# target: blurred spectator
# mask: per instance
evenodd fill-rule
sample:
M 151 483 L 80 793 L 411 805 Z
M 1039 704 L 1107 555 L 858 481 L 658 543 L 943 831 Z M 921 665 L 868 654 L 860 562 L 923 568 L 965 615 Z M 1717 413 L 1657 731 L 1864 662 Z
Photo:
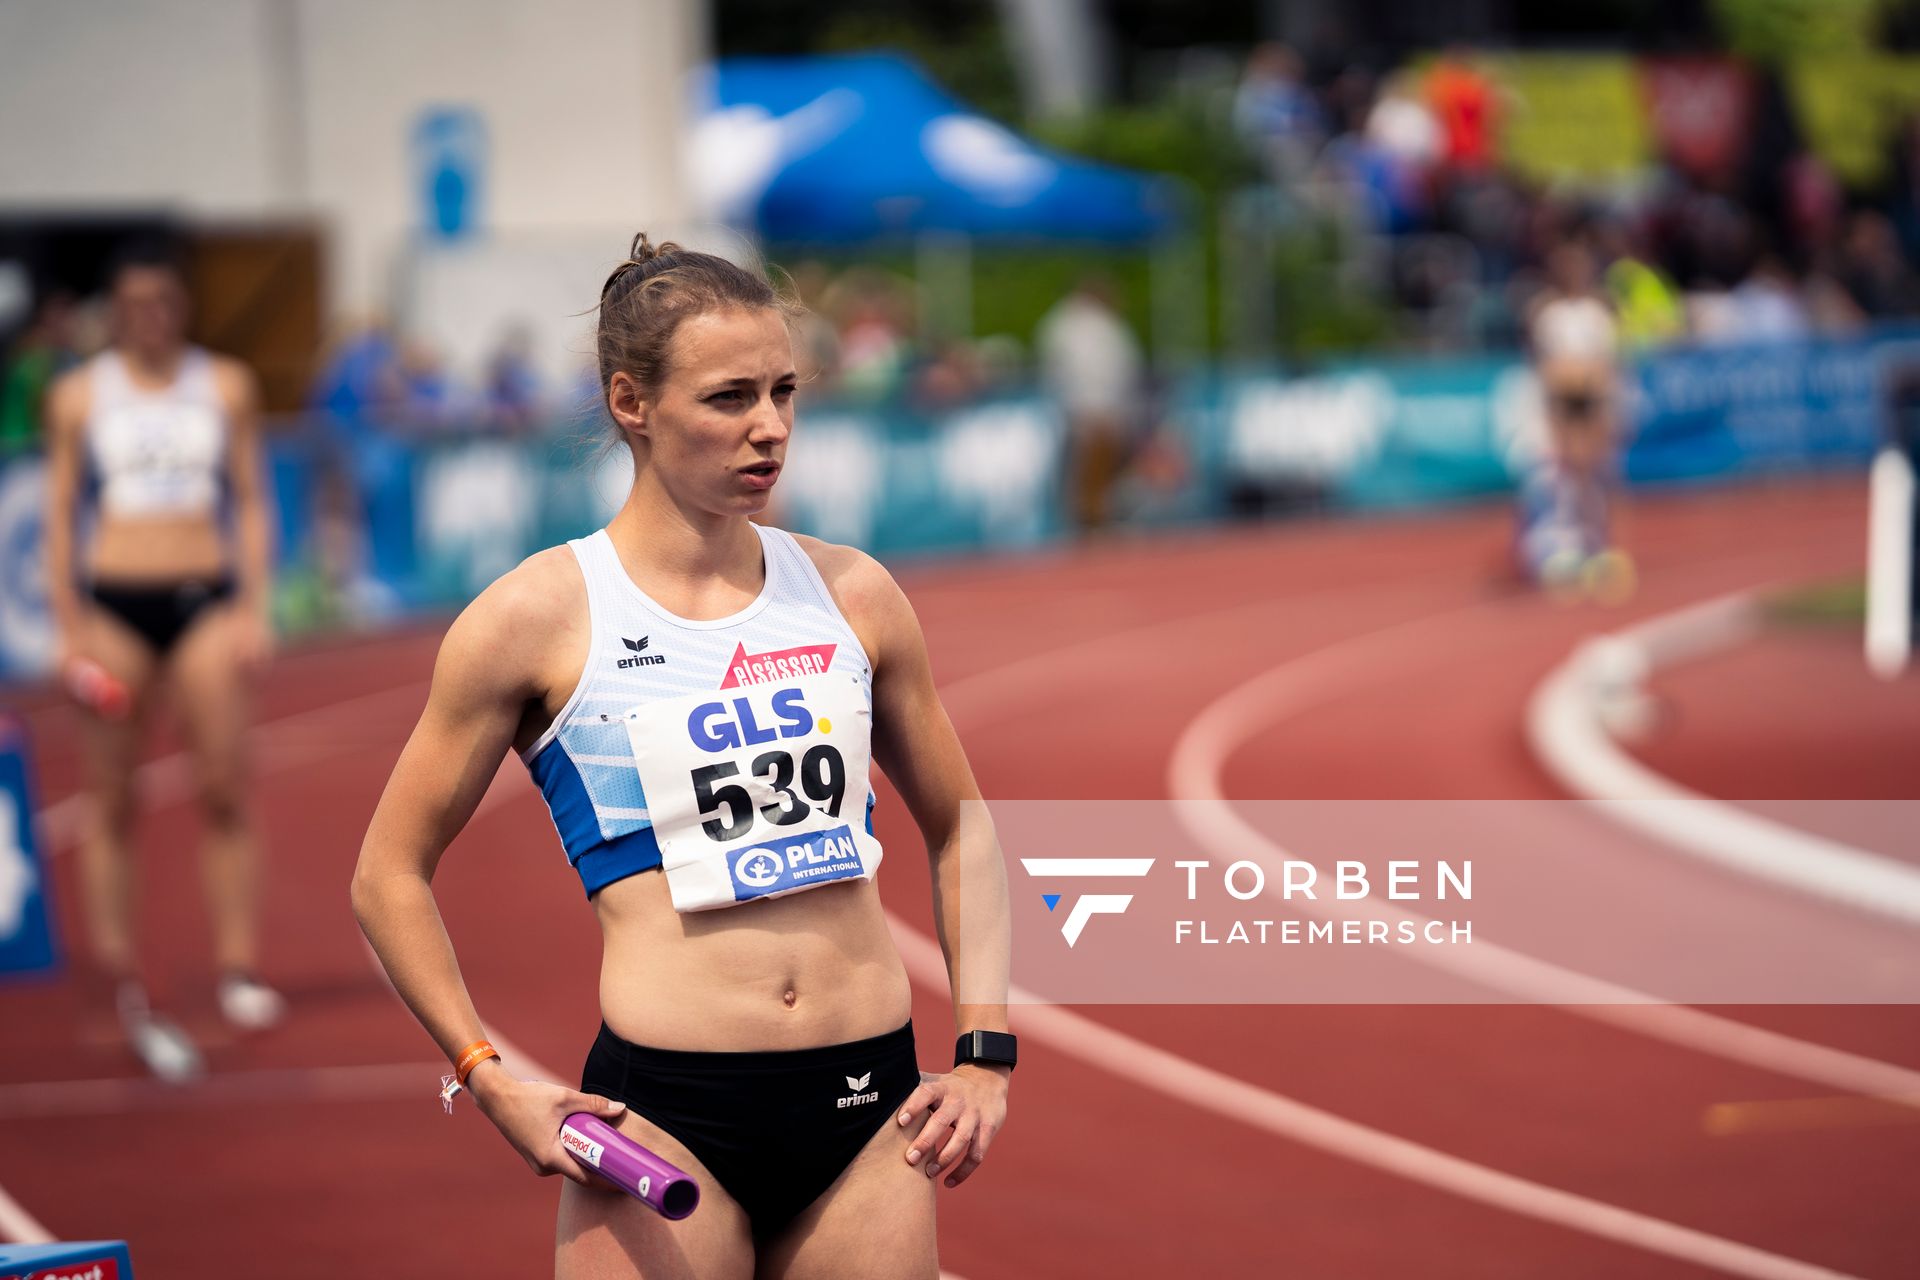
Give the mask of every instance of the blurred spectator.
M 1426 76 L 1426 98 L 1439 127 L 1442 140 L 1441 159 L 1448 168 L 1474 174 L 1490 169 L 1495 164 L 1499 101 L 1496 86 L 1470 63 L 1470 52 L 1458 46 L 1447 49 Z
M 1026 376 L 1026 352 L 1019 340 L 1007 334 L 997 334 L 978 339 L 974 349 L 979 364 L 983 393 L 1007 392 L 1016 388 Z
M 1546 403 L 1550 451 L 1564 465 L 1580 473 L 1596 470 L 1611 451 L 1616 431 L 1618 388 L 1618 325 L 1612 308 L 1598 289 L 1593 254 L 1584 241 L 1574 238 L 1555 247 L 1549 259 L 1549 285 L 1534 302 L 1529 319 L 1529 339 Z
M 824 311 L 829 293 L 829 275 L 826 267 L 818 261 L 808 260 L 795 267 L 790 276 L 795 299 L 805 308 L 793 325 L 796 357 L 800 363 L 799 374 L 810 390 L 829 393 L 837 382 L 841 357 L 839 336 L 831 319 Z
M 1920 110 L 1908 116 L 1897 138 L 1892 162 L 1887 206 L 1890 219 L 1909 262 L 1920 257 Z
M 1099 528 L 1108 522 L 1110 493 L 1127 464 L 1143 389 L 1143 360 L 1138 342 L 1114 306 L 1112 284 L 1102 276 L 1088 275 L 1044 316 L 1035 339 L 1043 383 L 1059 403 L 1068 425 L 1067 479 L 1070 506 L 1076 525 L 1084 532 Z
M 544 410 L 541 381 L 533 360 L 531 331 L 523 324 L 516 324 L 505 332 L 487 364 L 484 398 L 486 420 L 493 429 L 515 435 L 529 433 L 540 426 Z
M 1827 164 L 1811 151 L 1801 150 L 1781 166 L 1781 177 L 1784 188 L 1786 221 L 1793 244 L 1811 247 L 1825 246 L 1837 236 L 1845 209 L 1845 192 Z
M 75 301 L 71 294 L 56 291 L 45 297 L 8 355 L 0 382 L 0 458 L 39 449 L 41 441 L 43 405 L 48 388 L 56 377 L 78 360 L 74 342 Z
M 1867 318 L 1840 280 L 1835 265 L 1838 259 L 1838 249 L 1826 248 L 1818 253 L 1808 271 L 1803 290 L 1810 322 L 1815 332 L 1824 335 L 1838 335 L 1858 331 L 1866 322 Z
M 1440 125 L 1419 94 L 1417 83 L 1410 72 L 1399 72 L 1388 80 L 1367 117 L 1364 136 L 1367 146 L 1382 163 L 1372 177 L 1388 211 L 1388 230 L 1399 231 L 1418 229 L 1426 224 L 1430 201 L 1431 171 L 1443 152 L 1444 142 Z
M 1301 61 L 1291 48 L 1277 42 L 1258 45 L 1251 54 L 1233 103 L 1233 123 L 1245 146 L 1261 160 L 1272 180 L 1288 184 L 1304 175 L 1325 134 L 1325 122 L 1318 104 L 1304 82 Z
M 1602 243 L 1611 259 L 1605 273 L 1606 287 L 1619 322 L 1621 343 L 1628 348 L 1642 348 L 1668 342 L 1685 335 L 1686 315 L 1684 300 L 1675 283 L 1650 259 L 1627 224 L 1609 224 L 1601 230 Z
M 1920 285 L 1908 263 L 1903 259 L 1894 229 L 1885 215 L 1868 209 L 1855 213 L 1845 234 L 1839 278 L 1858 306 L 1871 318 L 1907 317 L 1920 314 Z
M 1770 251 L 1760 255 L 1744 281 L 1732 291 L 1731 300 L 1736 326 L 1732 336 L 1744 342 L 1772 342 L 1802 339 L 1809 335 L 1812 325 L 1796 283 L 1783 262 Z
M 944 342 L 916 372 L 914 382 L 914 399 L 921 408 L 936 411 L 958 407 L 979 397 L 985 386 L 985 377 L 978 354 L 970 343 L 957 339 Z
M 439 354 L 429 343 L 419 339 L 410 339 L 402 345 L 399 368 L 402 419 L 410 426 L 430 431 L 440 430 L 453 425 L 457 408 L 455 390 Z
M 1549 284 L 1532 306 L 1528 331 L 1546 406 L 1547 449 L 1523 481 L 1518 494 L 1517 552 L 1526 571 L 1538 582 L 1556 591 L 1579 586 L 1615 593 L 1626 586 L 1627 562 L 1617 546 L 1612 514 L 1619 475 L 1619 413 L 1618 328 L 1615 315 L 1598 288 L 1595 259 L 1587 243 L 1576 235 L 1555 246 L 1548 260 Z
M 902 388 L 909 356 L 905 319 L 909 309 L 901 293 L 888 276 L 874 269 L 857 268 L 837 282 L 837 303 L 843 317 L 838 340 L 840 384 L 848 395 L 871 400 L 890 398 Z
M 376 317 L 341 340 L 317 377 L 309 401 L 311 407 L 322 411 L 348 436 L 364 435 L 377 420 L 392 417 L 403 399 L 404 389 L 400 374 L 397 346 L 384 319 Z

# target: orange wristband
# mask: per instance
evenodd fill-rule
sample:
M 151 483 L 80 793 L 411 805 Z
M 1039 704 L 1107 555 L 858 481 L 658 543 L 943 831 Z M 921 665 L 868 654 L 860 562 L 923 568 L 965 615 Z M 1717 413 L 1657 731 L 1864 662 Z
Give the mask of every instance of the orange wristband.
M 500 1056 L 493 1046 L 484 1039 L 472 1043 L 463 1050 L 455 1061 L 454 1067 L 456 1083 L 463 1087 L 472 1070 L 489 1058 L 496 1058 Z

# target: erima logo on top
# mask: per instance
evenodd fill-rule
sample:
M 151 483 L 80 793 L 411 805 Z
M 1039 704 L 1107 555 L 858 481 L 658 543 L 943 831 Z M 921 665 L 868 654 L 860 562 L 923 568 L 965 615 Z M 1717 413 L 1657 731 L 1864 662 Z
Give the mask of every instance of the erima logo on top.
M 618 659 L 617 668 L 626 669 L 647 665 L 659 665 L 666 661 L 664 655 L 643 652 L 648 648 L 649 638 L 644 636 L 637 640 L 622 637 L 622 642 L 629 652 L 629 656 Z
M 727 676 L 719 688 L 726 689 L 828 672 L 837 644 L 824 644 L 798 646 L 761 654 L 749 654 L 740 643 L 728 664 Z

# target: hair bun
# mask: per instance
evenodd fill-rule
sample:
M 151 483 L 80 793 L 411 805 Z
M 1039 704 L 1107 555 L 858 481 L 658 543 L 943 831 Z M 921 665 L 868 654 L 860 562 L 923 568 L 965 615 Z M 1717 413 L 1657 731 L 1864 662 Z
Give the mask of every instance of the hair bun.
M 680 245 L 667 240 L 656 246 L 650 242 L 645 231 L 635 233 L 629 252 L 629 262 L 636 265 L 643 265 L 657 258 L 680 251 Z
M 643 278 L 670 265 L 662 260 L 683 250 L 673 241 L 664 241 L 657 245 L 650 242 L 646 232 L 637 232 L 631 243 L 627 260 L 615 268 L 603 285 L 601 296 L 603 304 L 618 283 L 629 277 Z

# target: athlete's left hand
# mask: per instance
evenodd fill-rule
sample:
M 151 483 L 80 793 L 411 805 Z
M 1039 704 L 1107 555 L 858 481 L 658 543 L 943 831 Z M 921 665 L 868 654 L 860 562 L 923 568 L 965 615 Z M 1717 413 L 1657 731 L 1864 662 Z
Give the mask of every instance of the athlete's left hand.
M 895 1119 L 904 1128 L 923 1112 L 927 1112 L 925 1126 L 904 1153 L 908 1163 L 922 1168 L 930 1178 L 946 1172 L 945 1186 L 955 1187 L 979 1168 L 995 1135 L 1004 1127 L 1011 1068 L 968 1062 L 943 1075 L 922 1072 L 923 1082 L 907 1099 Z
M 235 620 L 234 635 L 234 647 L 235 657 L 243 669 L 249 672 L 258 672 L 272 657 L 275 639 L 271 621 L 264 611 L 243 606 Z

